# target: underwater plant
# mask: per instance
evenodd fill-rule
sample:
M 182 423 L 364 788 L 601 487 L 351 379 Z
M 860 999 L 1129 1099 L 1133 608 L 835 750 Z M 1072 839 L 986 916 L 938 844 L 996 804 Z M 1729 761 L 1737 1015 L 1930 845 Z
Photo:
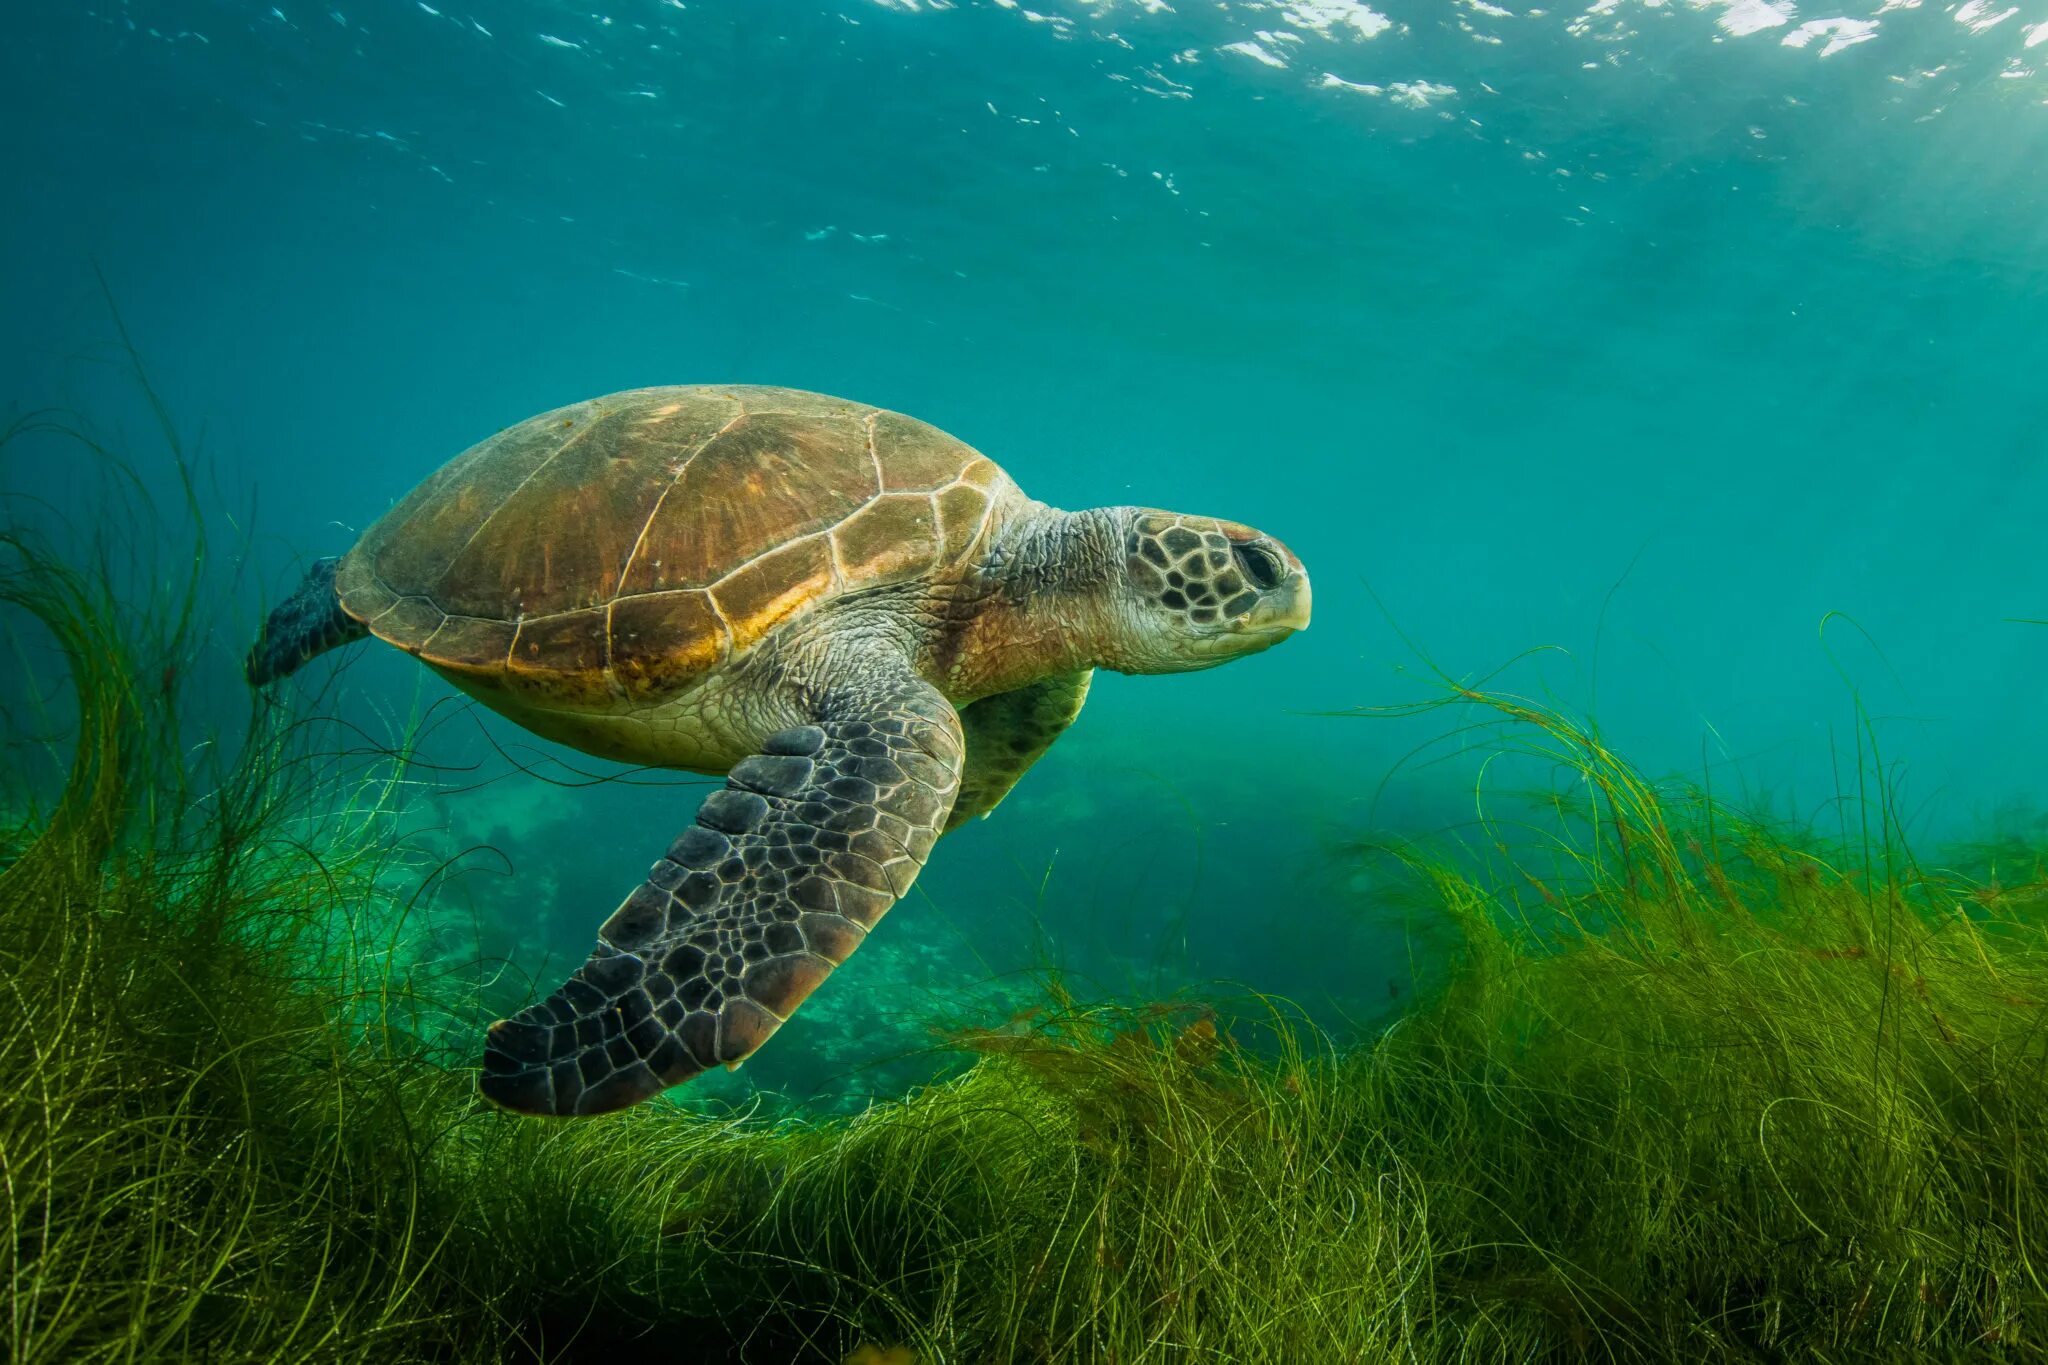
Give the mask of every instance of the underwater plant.
M 1475 690 L 1443 699 L 1496 721 L 1495 749 L 1555 768 L 1561 779 L 1533 801 L 1486 798 L 1466 846 L 1359 845 L 1387 899 L 1446 959 L 1387 1028 L 1340 1039 L 1277 998 L 1082 1003 L 1048 975 L 1035 1002 L 953 1031 L 961 1073 L 840 1117 L 650 1105 L 591 1124 L 536 1125 L 480 1103 L 459 1049 L 479 1010 L 477 977 L 416 947 L 438 878 L 395 819 L 415 790 L 405 744 L 339 762 L 304 716 L 258 706 L 238 744 L 182 729 L 179 695 L 199 638 L 176 605 L 131 600 L 21 534 L 7 540 L 0 606 L 56 643 L 74 703 L 5 736 L 24 773 L 49 732 L 74 737 L 59 790 L 11 789 L 0 873 L 1 1198 L 8 1222 L 0 1348 L 9 1360 L 573 1361 L 627 1349 L 687 1360 L 1089 1361 L 2035 1359 L 2048 1339 L 2040 1133 L 2048 1123 L 2048 849 L 2014 835 L 1937 867 L 1904 847 L 1881 785 L 1833 835 L 1781 828 L 1630 768 L 1590 728 L 1540 704 Z

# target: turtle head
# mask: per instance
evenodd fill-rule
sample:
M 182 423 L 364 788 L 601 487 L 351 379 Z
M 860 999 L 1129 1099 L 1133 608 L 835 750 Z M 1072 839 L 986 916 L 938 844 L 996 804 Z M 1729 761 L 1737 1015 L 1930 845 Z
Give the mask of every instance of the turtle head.
M 1281 541 L 1239 523 L 1143 508 L 1121 508 L 1122 564 L 1113 595 L 1117 600 L 1103 662 L 1108 667 L 1127 673 L 1161 673 L 1202 669 L 1268 648 L 1309 624 L 1311 605 L 1310 579 L 1300 560 Z

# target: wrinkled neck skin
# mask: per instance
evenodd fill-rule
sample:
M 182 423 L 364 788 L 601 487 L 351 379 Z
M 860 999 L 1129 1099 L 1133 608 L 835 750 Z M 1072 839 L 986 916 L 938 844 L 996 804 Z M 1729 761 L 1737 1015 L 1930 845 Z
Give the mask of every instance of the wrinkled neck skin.
M 952 634 L 938 661 L 947 692 L 959 703 L 1015 689 L 1043 679 L 1116 663 L 1105 651 L 1116 632 L 1113 586 L 1124 572 L 1126 508 L 1102 508 L 1068 513 L 1034 501 L 993 528 L 989 546 L 973 584 L 974 610 Z

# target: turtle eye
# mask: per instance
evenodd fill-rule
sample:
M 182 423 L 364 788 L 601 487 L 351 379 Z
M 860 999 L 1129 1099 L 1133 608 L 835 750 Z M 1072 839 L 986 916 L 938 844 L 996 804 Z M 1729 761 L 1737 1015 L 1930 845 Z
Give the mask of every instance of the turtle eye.
M 1284 564 L 1275 553 L 1260 543 L 1235 544 L 1232 548 L 1233 557 L 1244 576 L 1261 591 L 1269 591 L 1278 586 L 1285 574 Z

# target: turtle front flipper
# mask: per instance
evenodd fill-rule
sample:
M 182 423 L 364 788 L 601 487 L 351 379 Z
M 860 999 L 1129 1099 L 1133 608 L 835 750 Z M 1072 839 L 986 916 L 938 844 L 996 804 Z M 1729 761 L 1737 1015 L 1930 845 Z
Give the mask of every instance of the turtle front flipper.
M 945 828 L 949 832 L 971 819 L 989 815 L 1028 770 L 1076 719 L 1086 698 L 1093 675 L 1092 669 L 1054 676 L 1016 690 L 988 696 L 970 704 L 961 713 L 966 755 L 959 795 Z
M 855 948 L 913 881 L 946 820 L 958 788 L 963 752 L 960 719 L 940 692 L 891 660 L 849 688 L 825 695 L 814 721 L 770 735 L 760 754 L 740 762 L 641 884 L 603 925 L 594 954 L 555 995 L 490 1028 L 479 1085 L 485 1097 L 510 1109 L 537 1114 L 592 1114 L 626 1107 L 722 1062 L 733 1066 L 753 1052 Z

